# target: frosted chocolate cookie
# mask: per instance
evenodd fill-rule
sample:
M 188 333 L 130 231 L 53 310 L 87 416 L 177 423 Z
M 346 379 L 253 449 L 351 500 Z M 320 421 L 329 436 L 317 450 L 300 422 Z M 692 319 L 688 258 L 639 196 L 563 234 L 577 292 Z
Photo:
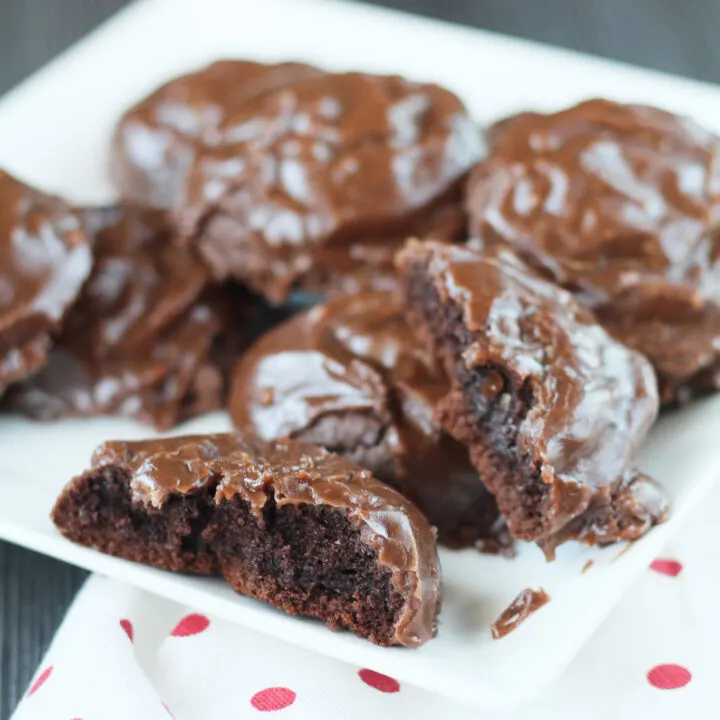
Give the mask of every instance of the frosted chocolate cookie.
M 466 196 L 472 235 L 485 247 L 499 243 L 514 248 L 524 259 L 571 292 L 590 309 L 612 336 L 649 357 L 658 375 L 662 403 L 684 401 L 698 391 L 720 386 L 720 178 L 720 140 L 690 120 L 650 107 L 592 100 L 555 114 L 524 113 L 500 122 L 490 130 L 490 153 L 472 172 Z
M 513 536 L 537 542 L 551 559 L 557 545 L 572 538 L 592 545 L 639 537 L 667 515 L 667 502 L 661 488 L 633 467 L 634 453 L 658 413 L 656 378 L 647 359 L 613 339 L 572 295 L 539 277 L 505 248 L 478 253 L 466 247 L 414 242 L 399 257 L 407 317 L 411 327 L 445 366 L 453 387 L 440 406 L 439 417 L 446 429 L 467 448 L 478 472 L 495 498 Z
M 109 442 L 96 449 L 90 470 L 72 480 L 59 497 L 51 518 L 66 538 L 113 555 L 178 572 L 221 573 L 235 591 L 269 603 L 286 612 L 319 618 L 333 629 L 345 628 L 378 644 L 417 647 L 434 636 L 440 595 L 439 566 L 434 531 L 414 505 L 360 467 L 322 449 L 291 441 L 270 444 L 238 433 L 132 442 Z
M 91 248 L 79 217 L 62 200 L 37 191 L 0 169 L 0 393 L 11 384 L 34 374 L 46 363 L 52 337 L 60 328 L 63 319 L 79 292 L 92 267 Z

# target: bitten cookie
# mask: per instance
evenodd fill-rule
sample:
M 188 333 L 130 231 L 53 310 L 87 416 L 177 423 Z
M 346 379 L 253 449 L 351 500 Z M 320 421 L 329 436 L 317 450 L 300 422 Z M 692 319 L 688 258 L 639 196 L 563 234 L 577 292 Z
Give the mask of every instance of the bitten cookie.
M 378 644 L 417 647 L 434 636 L 440 595 L 438 558 L 434 530 L 411 503 L 358 466 L 325 450 L 291 441 L 271 444 L 238 433 L 132 442 L 108 442 L 95 451 L 91 469 L 69 482 L 51 514 L 55 524 L 68 539 L 113 555 L 180 572 L 221 573 L 235 591 L 261 600 L 290 613 L 320 618 L 332 629 L 345 628 Z
M 496 499 L 514 537 L 537 541 L 551 560 L 557 545 L 572 538 L 592 545 L 637 538 L 667 515 L 667 503 L 660 487 L 633 467 L 633 455 L 658 413 L 655 373 L 645 358 L 612 339 L 573 296 L 536 275 L 506 248 L 478 253 L 461 246 L 413 242 L 399 256 L 407 318 L 418 335 L 443 362 L 453 386 L 440 408 L 440 421 L 457 440 L 466 445 L 479 474 Z
M 92 264 L 91 249 L 78 216 L 60 199 L 41 193 L 0 170 L 0 393 L 11 384 L 34 374 L 46 363 L 52 335 L 59 330 L 63 318 L 90 273 Z
M 592 100 L 555 114 L 524 113 L 500 122 L 490 130 L 490 154 L 472 171 L 466 196 L 472 234 L 482 245 L 507 244 L 538 269 L 575 294 L 613 336 L 649 357 L 657 373 L 662 403 L 683 402 L 699 390 L 720 386 L 720 286 L 716 279 L 720 270 L 720 140 L 691 121 L 654 108 Z
M 470 462 L 467 450 L 443 430 L 434 417 L 436 406 L 450 388 L 441 367 L 413 336 L 391 292 L 368 292 L 338 297 L 296 316 L 265 334 L 240 358 L 233 373 L 230 412 L 236 428 L 254 431 L 268 441 L 289 436 L 326 447 L 360 464 L 413 500 L 439 532 L 440 541 L 451 546 L 477 545 L 484 550 L 505 550 L 509 539 L 492 495 L 487 491 Z

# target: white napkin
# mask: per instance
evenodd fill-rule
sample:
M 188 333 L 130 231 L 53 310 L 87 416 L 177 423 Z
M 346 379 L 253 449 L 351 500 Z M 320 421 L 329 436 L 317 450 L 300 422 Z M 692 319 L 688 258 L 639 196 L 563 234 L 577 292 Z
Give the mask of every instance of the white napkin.
M 14 720 L 230 720 L 259 717 L 273 711 L 280 720 L 378 720 L 411 717 L 415 719 L 496 720 L 500 717 L 396 681 L 366 668 L 354 667 L 157 597 L 111 579 L 93 575 L 78 595 L 14 716 Z M 684 526 L 668 551 L 649 568 L 588 644 L 558 683 L 508 717 L 512 720 L 622 720 L 720 717 L 720 613 L 716 610 L 720 589 L 720 554 L 717 537 L 720 484 Z

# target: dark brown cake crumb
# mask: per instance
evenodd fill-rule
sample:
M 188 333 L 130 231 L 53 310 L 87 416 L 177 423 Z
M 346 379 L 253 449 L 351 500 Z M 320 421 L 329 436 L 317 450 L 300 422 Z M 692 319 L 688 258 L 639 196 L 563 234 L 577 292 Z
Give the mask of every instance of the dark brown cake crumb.
M 532 614 L 550 601 L 550 597 L 542 588 L 535 590 L 529 588 L 522 591 L 502 613 L 491 626 L 491 632 L 494 639 L 501 639 L 514 630 Z
M 439 595 L 439 564 L 434 530 L 411 503 L 358 466 L 325 450 L 289 440 L 272 445 L 255 438 L 229 434 L 104 444 L 95 453 L 91 469 L 70 482 L 57 501 L 51 517 L 63 535 L 70 540 L 116 556 L 172 571 L 222 575 L 236 592 L 262 600 L 286 612 L 322 619 L 331 629 L 345 628 L 378 644 L 417 647 L 435 635 Z

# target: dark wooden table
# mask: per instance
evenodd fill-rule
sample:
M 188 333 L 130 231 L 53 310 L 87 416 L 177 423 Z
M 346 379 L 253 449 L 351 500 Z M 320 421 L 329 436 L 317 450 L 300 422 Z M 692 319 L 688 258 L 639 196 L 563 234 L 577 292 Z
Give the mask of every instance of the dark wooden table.
M 371 2 L 442 19 L 542 41 L 705 80 L 720 82 L 720 3 L 713 0 L 483 0 L 370 0 Z M 6 720 L 27 686 L 71 600 L 87 574 L 83 571 L 0 541 L 0 720 Z M 0 95 L 123 6 L 129 0 L 0 0 Z

